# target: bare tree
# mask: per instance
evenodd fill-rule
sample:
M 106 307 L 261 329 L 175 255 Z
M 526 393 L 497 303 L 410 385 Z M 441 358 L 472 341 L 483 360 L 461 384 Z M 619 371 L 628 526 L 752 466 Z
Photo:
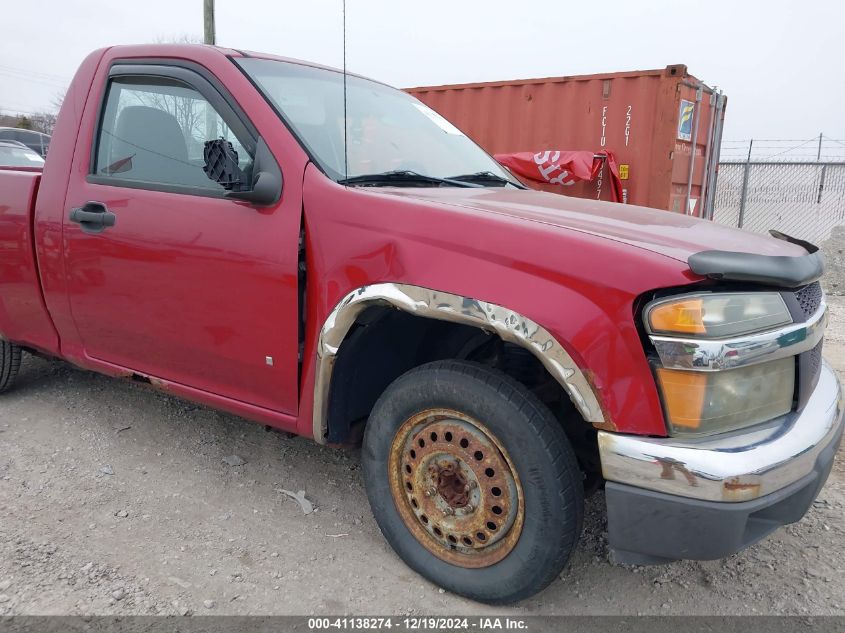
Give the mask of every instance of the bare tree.
M 57 120 L 57 113 L 53 112 L 42 112 L 33 114 L 29 116 L 30 129 L 49 135 L 51 136 Z
M 18 127 L 22 127 L 44 133 L 48 135 L 52 135 L 58 116 L 61 105 L 65 97 L 66 91 L 62 91 L 55 94 L 51 102 L 52 109 L 37 112 L 25 117 L 20 117 L 14 126 Z
M 202 136 L 203 124 L 205 120 L 205 114 L 204 101 L 188 96 L 147 92 L 138 92 L 138 97 L 144 104 L 169 113 L 175 117 L 179 124 L 185 137 L 186 142 L 193 138 L 198 138 Z
M 181 127 L 187 143 L 201 143 L 222 133 L 227 135 L 228 129 L 220 130 L 222 122 L 207 103 L 197 95 L 197 97 L 163 94 L 146 93 L 142 96 L 138 95 L 145 104 L 172 114 L 176 119 Z M 203 38 L 195 34 L 183 33 L 179 35 L 160 35 L 155 38 L 155 43 L 163 44 L 167 43 L 180 44 L 203 44 Z
M 66 96 L 67 90 L 62 90 L 62 91 L 55 93 L 51 102 L 52 110 L 57 113 L 59 112 L 64 101 Z

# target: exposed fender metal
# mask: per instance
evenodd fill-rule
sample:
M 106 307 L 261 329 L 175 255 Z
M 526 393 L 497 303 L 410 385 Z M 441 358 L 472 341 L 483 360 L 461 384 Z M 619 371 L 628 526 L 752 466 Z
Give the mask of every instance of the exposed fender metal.
M 317 357 L 314 392 L 313 421 L 313 436 L 318 443 L 326 443 L 329 392 L 335 360 L 341 345 L 359 314 L 368 307 L 375 305 L 390 306 L 418 316 L 470 325 L 498 335 L 504 340 L 521 346 L 532 352 L 566 391 L 574 404 L 586 421 L 596 424 L 605 424 L 605 418 L 596 396 L 587 378 L 561 344 L 542 326 L 512 310 L 487 302 L 417 286 L 392 283 L 381 283 L 361 287 L 347 294 L 330 313 L 321 330 L 317 347 Z

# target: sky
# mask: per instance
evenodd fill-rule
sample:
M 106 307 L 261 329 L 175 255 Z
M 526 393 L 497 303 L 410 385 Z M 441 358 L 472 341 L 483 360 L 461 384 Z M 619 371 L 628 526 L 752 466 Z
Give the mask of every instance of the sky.
M 694 76 L 725 91 L 728 101 L 724 139 L 733 142 L 749 139 L 809 139 L 821 133 L 832 139 L 845 140 L 845 71 L 842 64 L 845 15 L 845 2 L 834 0 L 781 1 L 711 0 L 706 3 L 652 0 L 557 1 L 347 0 L 347 69 L 399 87 L 651 69 L 683 62 Z M 36 17 L 0 29 L 0 111 L 5 113 L 49 110 L 56 94 L 68 83 L 81 59 L 94 48 L 110 45 L 202 37 L 202 0 L 144 0 L 138 3 L 109 0 L 29 0 L 26 14 Z M 304 59 L 338 67 L 342 65 L 342 0 L 216 0 L 217 44 Z

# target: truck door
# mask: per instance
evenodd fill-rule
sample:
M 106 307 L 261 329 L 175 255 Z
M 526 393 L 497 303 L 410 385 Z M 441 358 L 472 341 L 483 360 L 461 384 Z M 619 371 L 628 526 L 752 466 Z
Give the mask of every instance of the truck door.
M 100 110 L 90 140 L 80 133 L 74 165 L 88 173 L 71 176 L 64 213 L 64 251 L 70 308 L 84 354 L 91 359 L 274 411 L 295 414 L 297 403 L 298 322 L 297 269 L 301 195 L 295 187 L 274 206 L 259 207 L 225 197 L 225 189 L 204 174 L 204 142 L 222 137 L 232 143 L 241 169 L 248 179 L 258 141 L 257 132 L 233 99 L 213 77 L 187 65 L 117 63 L 111 66 L 102 102 L 86 105 Z

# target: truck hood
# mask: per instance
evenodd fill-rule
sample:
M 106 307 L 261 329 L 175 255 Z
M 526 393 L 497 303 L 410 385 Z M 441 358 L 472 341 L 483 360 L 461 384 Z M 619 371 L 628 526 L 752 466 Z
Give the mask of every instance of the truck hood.
M 427 202 L 474 209 L 585 233 L 642 248 L 687 263 L 691 255 L 713 249 L 760 255 L 798 257 L 806 254 L 805 249 L 789 242 L 720 225 L 713 222 L 675 213 L 636 206 L 589 200 L 536 191 L 499 188 L 385 188 L 378 191 Z

